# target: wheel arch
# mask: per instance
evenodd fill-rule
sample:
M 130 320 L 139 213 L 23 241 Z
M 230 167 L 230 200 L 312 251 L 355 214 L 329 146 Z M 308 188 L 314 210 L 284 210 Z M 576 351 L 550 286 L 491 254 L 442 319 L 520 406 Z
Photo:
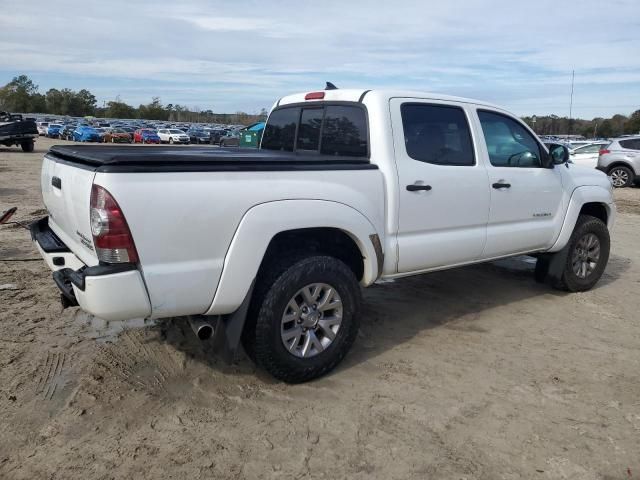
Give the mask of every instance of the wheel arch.
M 267 264 L 273 255 L 287 255 L 294 251 L 315 254 L 332 254 L 346 263 L 352 270 L 362 285 L 369 285 L 379 277 L 383 263 L 382 240 L 375 228 L 365 215 L 350 206 L 338 202 L 322 200 L 282 200 L 256 205 L 246 212 L 237 228 L 225 257 L 222 273 L 207 315 L 229 314 L 236 310 L 244 299 L 260 269 Z
M 637 171 L 636 173 L 634 167 L 631 162 L 627 162 L 620 160 L 615 160 L 610 164 L 606 167 L 607 171 L 607 174 L 612 170 L 617 167 L 623 167 L 627 168 L 637 175 Z
M 600 219 L 606 224 L 610 231 L 614 226 L 616 214 L 616 209 L 612 199 L 610 191 L 599 186 L 583 186 L 575 189 L 570 199 L 566 215 L 558 237 L 553 245 L 548 251 L 551 252 L 556 252 L 562 249 L 568 242 L 574 229 L 579 216 L 582 214 L 590 215 Z

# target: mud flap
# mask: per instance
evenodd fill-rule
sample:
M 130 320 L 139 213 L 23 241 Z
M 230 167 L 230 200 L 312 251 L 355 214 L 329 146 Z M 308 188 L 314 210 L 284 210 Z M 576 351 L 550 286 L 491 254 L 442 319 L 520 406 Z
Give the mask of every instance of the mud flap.
M 240 344 L 241 337 L 255 284 L 255 279 L 254 279 L 246 296 L 239 308 L 231 314 L 218 316 L 213 341 L 213 351 L 217 354 L 227 363 L 232 363 L 235 359 L 238 348 Z
M 563 272 L 564 272 L 568 256 L 570 243 L 570 241 L 563 249 L 553 254 L 544 254 L 544 260 L 547 270 L 545 278 L 545 282 L 551 285 L 556 285 L 562 281 Z M 542 260 L 543 256 L 539 259 Z

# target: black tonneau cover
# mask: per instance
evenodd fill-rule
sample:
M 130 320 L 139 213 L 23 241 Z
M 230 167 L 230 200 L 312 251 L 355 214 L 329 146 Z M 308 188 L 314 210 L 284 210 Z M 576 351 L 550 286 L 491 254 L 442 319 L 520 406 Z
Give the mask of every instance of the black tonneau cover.
M 77 166 L 101 172 L 145 172 L 186 171 L 275 171 L 298 170 L 344 170 L 377 169 L 377 166 L 370 163 L 368 158 L 335 156 L 309 153 L 286 152 L 245 148 L 220 148 L 212 146 L 189 147 L 181 146 L 141 146 L 58 145 L 51 147 L 48 156 L 58 161 L 71 163 Z

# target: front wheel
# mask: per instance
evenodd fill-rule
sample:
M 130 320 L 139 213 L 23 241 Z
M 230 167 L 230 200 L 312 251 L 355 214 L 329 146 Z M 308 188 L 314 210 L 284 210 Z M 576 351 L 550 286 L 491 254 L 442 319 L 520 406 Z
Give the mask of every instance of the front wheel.
M 590 290 L 598 281 L 604 272 L 608 261 L 610 250 L 610 237 L 606 224 L 600 219 L 587 215 L 580 215 L 567 247 L 567 253 L 563 271 L 561 276 L 554 286 L 556 288 L 573 292 Z
M 623 166 L 616 166 L 611 169 L 608 174 L 611 178 L 612 183 L 614 187 L 618 188 L 629 187 L 633 184 L 634 180 L 634 176 L 633 172 L 630 168 Z
M 339 364 L 351 348 L 358 332 L 361 295 L 359 284 L 352 271 L 341 261 L 329 256 L 314 256 L 296 262 L 285 269 L 274 267 L 262 277 L 257 286 L 243 340 L 249 355 L 262 367 L 277 379 L 290 383 L 298 383 L 308 381 L 326 374 Z
M 169 144 L 174 144 L 174 142 L 173 138 L 170 138 L 169 140 Z

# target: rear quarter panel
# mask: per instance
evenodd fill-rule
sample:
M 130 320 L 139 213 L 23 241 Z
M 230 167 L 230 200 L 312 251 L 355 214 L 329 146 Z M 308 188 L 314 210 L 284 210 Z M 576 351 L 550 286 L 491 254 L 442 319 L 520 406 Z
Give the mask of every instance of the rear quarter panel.
M 140 258 L 144 278 L 151 300 L 153 318 L 204 313 L 210 308 L 221 275 L 229 246 L 243 217 L 252 207 L 267 202 L 302 199 L 313 200 L 326 200 L 343 203 L 362 213 L 377 230 L 382 240 L 384 229 L 384 196 L 381 171 L 377 170 L 342 170 L 336 171 L 224 172 L 134 173 L 97 173 L 94 182 L 106 188 L 116 199 L 124 213 L 132 233 Z M 279 231 L 287 230 L 288 215 L 281 215 L 268 221 L 279 226 Z M 313 219 L 314 212 L 310 211 L 303 214 Z M 255 248 L 266 248 L 261 241 Z

